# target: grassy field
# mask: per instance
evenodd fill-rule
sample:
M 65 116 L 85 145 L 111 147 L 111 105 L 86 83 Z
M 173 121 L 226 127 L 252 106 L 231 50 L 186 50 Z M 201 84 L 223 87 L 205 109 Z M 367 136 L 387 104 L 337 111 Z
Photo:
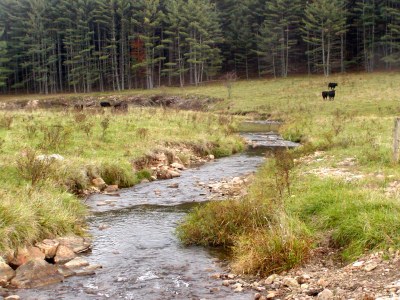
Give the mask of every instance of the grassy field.
M 239 201 L 235 200 L 232 204 L 214 203 L 193 212 L 178 229 L 178 234 L 185 243 L 217 245 L 232 248 L 234 268 L 237 272 L 267 274 L 288 269 L 302 262 L 307 256 L 309 249 L 320 245 L 340 248 L 343 260 L 351 260 L 368 251 L 400 247 L 400 168 L 392 160 L 393 130 L 394 119 L 400 112 L 400 100 L 399 73 L 353 74 L 339 75 L 328 79 L 321 77 L 306 77 L 234 83 L 233 98 L 228 101 L 231 111 L 240 113 L 247 112 L 249 117 L 269 117 L 275 119 L 283 119 L 285 123 L 280 130 L 287 139 L 301 142 L 304 146 L 287 153 L 279 153 L 259 172 L 248 197 Z M 335 101 L 323 101 L 320 92 L 326 89 L 328 81 L 338 82 Z M 205 88 L 208 94 L 223 96 L 224 88 L 215 86 Z M 248 223 L 248 215 L 257 215 L 264 222 Z M 215 220 L 203 222 L 204 216 L 214 215 Z M 231 206 L 234 212 L 222 208 Z
M 0 113 L 0 192 L 0 250 L 7 250 L 42 239 L 73 232 L 79 234 L 83 234 L 85 211 L 83 203 L 74 195 L 90 187 L 92 178 L 101 177 L 109 184 L 117 184 L 121 187 L 133 186 L 149 174 L 145 171 L 135 170 L 133 162 L 156 150 L 186 148 L 193 149 L 193 154 L 199 155 L 214 154 L 218 156 L 228 155 L 243 149 L 243 141 L 231 133 L 235 122 L 231 118 L 221 117 L 210 113 L 192 112 L 182 112 L 151 108 L 131 108 L 127 114 L 115 113 L 111 110 L 106 110 L 100 113 L 89 109 L 82 112 L 72 110 L 58 111 L 54 110 L 48 111 L 41 110 L 27 111 L 17 110 Z M 50 155 L 59 153 L 65 160 L 59 161 L 40 160 L 38 155 Z M 182 162 L 188 162 L 190 153 L 178 153 Z
M 128 115 L 96 114 L 83 117 L 73 112 L 12 112 L 1 114 L 0 131 L 2 168 L 0 174 L 4 204 L 0 211 L 8 217 L 1 227 L 7 238 L 2 240 L 3 247 L 34 240 L 39 237 L 71 231 L 80 231 L 83 211 L 76 199 L 66 192 L 74 186 L 88 184 L 80 178 L 81 170 L 112 170 L 127 186 L 138 181 L 132 174 L 130 162 L 151 150 L 169 143 L 195 143 L 210 151 L 226 155 L 240 148 L 240 142 L 231 133 L 237 121 L 244 118 L 254 119 L 282 119 L 286 123 L 279 129 L 285 138 L 303 143 L 302 147 L 288 153 L 279 153 L 260 169 L 247 198 L 230 202 L 212 203 L 194 211 L 178 229 L 178 234 L 185 244 L 217 245 L 232 248 L 234 269 L 239 272 L 266 274 L 290 268 L 304 260 L 310 248 L 321 244 L 341 248 L 343 259 L 352 259 L 367 251 L 400 247 L 400 168 L 392 160 L 393 126 L 394 119 L 400 112 L 400 73 L 337 74 L 329 78 L 317 76 L 234 82 L 231 100 L 223 83 L 217 82 L 200 87 L 176 88 L 162 88 L 151 91 L 124 91 L 120 96 L 141 94 L 202 95 L 221 99 L 213 113 L 236 115 L 233 124 L 214 114 L 143 109 L 132 109 Z M 37 153 L 58 153 L 64 156 L 67 167 L 59 167 L 51 178 L 43 178 L 32 193 L 31 181 L 18 170 L 18 158 L 28 150 Z M 68 219 L 67 225 L 59 229 L 49 221 L 41 223 L 49 213 L 39 205 L 16 207 L 14 199 L 33 203 L 31 199 L 40 198 L 41 193 L 57 201 L 53 206 L 64 205 L 71 214 Z M 54 146 L 48 138 L 50 125 L 63 125 L 66 140 Z M 327 82 L 338 82 L 335 101 L 322 101 L 321 91 L 327 90 Z M 43 229 L 23 239 L 25 227 L 19 225 L 23 218 Z M 27 96 L 0 96 L 0 101 L 14 101 Z M 39 210 L 31 219 L 19 217 L 35 209 Z M 18 236 L 11 235 L 11 228 L 20 228 Z M 115 93 L 89 95 L 93 97 L 116 94 Z M 9 130 L 7 126 L 10 115 L 13 120 Z M 78 95 L 62 95 L 66 100 Z M 207 146 L 208 142 L 213 142 L 214 151 Z

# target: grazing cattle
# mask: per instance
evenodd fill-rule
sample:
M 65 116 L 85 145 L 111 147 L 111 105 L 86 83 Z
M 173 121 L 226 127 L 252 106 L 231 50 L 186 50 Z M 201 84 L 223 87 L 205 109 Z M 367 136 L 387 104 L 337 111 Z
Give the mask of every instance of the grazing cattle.
M 323 100 L 327 100 L 329 91 L 323 91 L 322 94 Z
M 329 100 L 332 100 L 333 101 L 335 97 L 335 90 L 331 90 L 333 91 L 329 91 L 328 94 Z
M 114 108 L 115 110 L 126 111 L 128 110 L 128 103 L 125 101 L 121 101 L 123 102 L 116 103 L 114 106 Z
M 110 102 L 100 102 L 100 106 L 103 107 L 111 107 L 111 106 Z
M 334 90 L 338 85 L 339 84 L 335 83 L 330 82 L 328 85 L 328 88 Z

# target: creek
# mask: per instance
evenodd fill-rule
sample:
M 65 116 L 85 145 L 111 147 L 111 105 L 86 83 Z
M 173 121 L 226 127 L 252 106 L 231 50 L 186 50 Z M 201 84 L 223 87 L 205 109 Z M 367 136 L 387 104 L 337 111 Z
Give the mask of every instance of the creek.
M 87 203 L 92 212 L 88 221 L 93 241 L 93 249 L 85 258 L 92 264 L 99 264 L 104 267 L 93 276 L 67 278 L 63 283 L 38 289 L 17 291 L 22 299 L 165 299 L 253 299 L 254 294 L 251 290 L 238 294 L 234 293 L 229 287 L 222 287 L 221 281 L 211 278 L 211 274 L 224 272 L 215 260 L 221 253 L 217 251 L 198 247 L 186 247 L 181 245 L 174 233 L 177 225 L 194 206 L 201 205 L 209 199 L 208 183 L 245 175 L 255 171 L 264 162 L 264 156 L 251 154 L 249 152 L 213 161 L 202 166 L 184 171 L 180 178 L 164 181 L 158 181 L 141 184 L 132 188 L 121 190 L 118 197 L 96 195 L 89 198 Z M 177 184 L 179 188 L 171 188 L 172 184 Z

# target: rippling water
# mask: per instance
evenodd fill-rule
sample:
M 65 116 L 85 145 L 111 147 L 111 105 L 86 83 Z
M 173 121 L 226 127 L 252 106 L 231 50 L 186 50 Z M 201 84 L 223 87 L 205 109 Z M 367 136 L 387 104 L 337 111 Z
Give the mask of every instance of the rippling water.
M 208 183 L 216 180 L 229 179 L 254 171 L 263 161 L 262 157 L 242 154 L 214 161 L 199 168 L 185 171 L 180 178 L 143 184 L 130 189 L 122 190 L 119 197 L 98 195 L 89 199 L 88 204 L 93 212 L 89 222 L 94 241 L 92 252 L 85 257 L 91 264 L 100 264 L 104 267 L 93 276 L 67 278 L 64 283 L 33 290 L 17 291 L 22 299 L 252 299 L 254 295 L 251 291 L 236 295 L 229 287 L 223 287 L 220 281 L 209 278 L 214 273 L 222 271 L 214 261 L 215 255 L 203 248 L 197 247 L 185 247 L 180 244 L 174 233 L 177 224 L 192 207 L 208 200 L 208 191 L 198 185 L 199 182 Z M 167 186 L 175 183 L 179 184 L 179 189 L 172 189 Z M 109 205 L 98 206 L 99 202 L 108 201 Z M 101 231 L 98 227 L 107 227 Z

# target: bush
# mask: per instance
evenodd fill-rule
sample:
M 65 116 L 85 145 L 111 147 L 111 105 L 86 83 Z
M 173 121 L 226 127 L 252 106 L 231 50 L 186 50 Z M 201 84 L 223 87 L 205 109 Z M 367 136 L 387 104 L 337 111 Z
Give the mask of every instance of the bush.
M 52 192 L 52 188 L 49 185 L 46 192 L 42 190 L 40 192 L 34 191 L 31 194 L 22 189 L 18 195 L 10 195 L 5 192 L 0 190 L 0 220 L 0 250 L 3 252 L 11 249 L 15 249 L 22 245 L 31 244 L 42 239 L 54 237 L 70 233 L 79 234 L 83 234 L 84 220 L 86 213 L 86 209 L 79 199 L 65 193 L 58 193 L 56 196 L 57 191 Z M 15 196 L 19 198 L 15 202 Z
M 268 228 L 264 228 L 257 230 L 251 234 L 242 235 L 238 239 L 233 248 L 233 269 L 236 273 L 255 274 L 263 276 L 267 276 L 271 274 L 286 271 L 300 264 L 307 258 L 311 247 L 310 238 L 303 224 L 298 221 L 289 218 L 284 214 L 280 214 L 279 223 Z
M 120 161 L 115 163 L 107 162 L 102 163 L 99 169 L 100 175 L 107 184 L 112 185 L 117 185 L 122 188 L 126 187 L 130 187 L 137 183 L 137 181 L 134 175 L 132 168 L 129 164 Z
M 233 245 L 236 237 L 255 228 L 259 228 L 268 224 L 272 217 L 271 214 L 273 210 L 269 203 L 256 199 L 253 200 L 247 199 L 236 200 L 212 202 L 208 203 L 204 206 L 197 208 L 187 216 L 185 220 L 178 226 L 177 231 L 178 236 L 184 244 L 189 245 L 191 244 L 209 246 L 217 246 L 228 247 Z
M 24 154 L 17 158 L 16 165 L 20 176 L 25 179 L 31 182 L 32 187 L 36 185 L 40 182 L 51 176 L 52 169 L 53 163 L 54 165 L 54 160 L 44 157 L 39 159 L 36 151 L 32 149 L 27 149 Z

